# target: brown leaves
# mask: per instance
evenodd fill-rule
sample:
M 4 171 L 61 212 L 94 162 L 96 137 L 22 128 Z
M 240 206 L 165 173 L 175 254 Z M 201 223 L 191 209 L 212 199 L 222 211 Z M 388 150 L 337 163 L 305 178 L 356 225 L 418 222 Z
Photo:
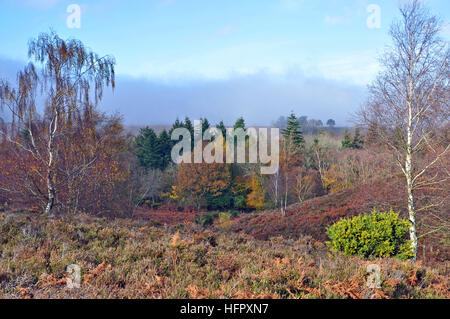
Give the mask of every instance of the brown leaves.
M 29 292 L 29 289 L 25 288 L 19 288 L 19 292 L 20 298 L 25 299 L 29 299 L 33 298 L 33 294 Z
M 227 165 L 222 163 L 200 164 L 192 164 L 182 163 L 177 176 L 177 184 L 176 186 L 177 194 L 180 194 L 181 198 L 186 204 L 191 205 L 200 206 L 200 203 L 204 202 L 206 196 L 217 196 L 221 195 L 223 191 L 229 187 L 231 182 L 231 174 Z
M 168 279 L 166 276 L 161 276 L 155 275 L 154 277 L 154 281 L 152 282 L 146 283 L 142 288 L 143 293 L 147 296 L 151 297 L 152 298 L 165 298 L 168 290 L 169 277 Z
M 418 273 L 417 269 L 414 269 L 410 271 L 410 275 L 407 280 L 408 283 L 412 286 L 416 286 L 418 283 L 419 282 Z
M 67 280 L 66 278 L 59 278 L 61 279 L 56 278 L 53 274 L 47 274 L 45 273 L 40 276 L 38 285 L 42 288 L 46 288 L 50 287 L 61 286 L 66 284 Z
M 194 240 L 187 241 L 189 240 L 185 239 L 181 239 L 180 233 L 181 232 L 177 231 L 172 238 L 170 242 L 170 246 L 173 248 L 179 248 L 186 247 L 192 244 L 193 244 Z
M 88 274 L 84 277 L 83 284 L 85 285 L 91 280 L 99 275 L 103 272 L 111 269 L 111 264 L 106 265 L 106 264 L 107 263 L 103 262 L 97 266 L 92 272 Z
M 206 288 L 200 287 L 193 285 L 188 285 L 185 289 L 189 296 L 189 298 L 195 299 L 216 298 L 221 298 L 225 296 L 224 290 L 224 286 L 222 284 L 221 288 L 214 291 L 211 291 Z M 250 291 L 243 291 L 239 290 L 227 297 L 234 299 L 275 299 L 280 297 L 270 292 L 265 292 L 257 295 Z
M 330 281 L 325 282 L 323 285 L 324 288 L 329 291 L 342 297 L 350 299 L 362 299 L 361 292 L 360 281 L 354 275 L 350 280 L 346 280 L 332 285 Z
M 208 289 L 200 287 L 193 285 L 188 285 L 185 290 L 189 294 L 189 298 L 196 299 L 201 299 L 208 298 L 211 294 L 211 293 Z

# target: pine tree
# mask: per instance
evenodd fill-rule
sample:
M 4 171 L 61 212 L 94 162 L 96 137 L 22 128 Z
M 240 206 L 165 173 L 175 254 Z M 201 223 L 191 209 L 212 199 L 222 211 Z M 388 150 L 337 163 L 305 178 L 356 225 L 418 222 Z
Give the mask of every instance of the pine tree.
M 346 127 L 344 134 L 344 138 L 342 142 L 342 148 L 345 149 L 349 148 L 353 148 L 353 141 L 350 134 L 348 129 Z
M 362 149 L 363 147 L 364 142 L 363 138 L 360 133 L 360 129 L 356 127 L 352 144 L 352 148 L 355 149 Z
M 296 117 L 293 111 L 287 119 L 287 125 L 286 129 L 282 130 L 282 133 L 285 138 L 291 138 L 294 145 L 297 146 L 301 146 L 304 144 L 304 140 L 302 130 L 301 132 L 299 121 Z
M 217 127 L 221 132 L 225 140 L 226 136 L 226 128 L 223 122 L 224 121 L 220 121 L 220 122 L 217 126 Z
M 201 118 L 200 121 L 201 119 L 202 127 L 202 131 L 203 133 L 210 128 L 210 124 L 208 120 L 206 119 L 208 118 Z
M 236 130 L 236 129 L 241 128 L 245 130 L 245 122 L 243 118 L 244 117 L 240 117 L 235 123 L 233 128 Z
M 160 147 L 158 137 L 155 132 L 152 128 L 147 127 L 142 129 L 141 128 L 139 135 L 135 139 L 136 155 L 138 158 L 141 166 L 147 169 L 150 168 L 159 168 L 160 162 Z
M 173 145 L 170 137 L 166 130 L 163 130 L 158 137 L 159 148 L 160 156 L 161 156 L 159 168 L 163 170 L 170 164 L 171 160 L 171 153 L 172 145 Z
M 194 132 L 194 127 L 190 119 L 188 118 L 190 117 L 186 117 L 184 123 L 184 127 L 189 130 L 190 133 L 193 138 Z

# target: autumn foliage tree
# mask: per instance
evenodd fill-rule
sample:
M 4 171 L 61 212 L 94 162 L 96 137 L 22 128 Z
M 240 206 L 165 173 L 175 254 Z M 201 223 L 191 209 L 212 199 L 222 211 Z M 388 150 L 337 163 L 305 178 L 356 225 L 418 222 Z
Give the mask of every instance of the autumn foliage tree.
M 42 207 L 47 215 L 56 206 L 77 208 L 80 202 L 80 194 L 85 190 L 91 191 L 91 197 L 117 181 L 125 180 L 124 173 L 118 165 L 118 159 L 124 147 L 123 130 L 118 119 L 108 119 L 94 109 L 102 97 L 104 86 L 115 86 L 114 59 L 108 56 L 101 57 L 88 49 L 78 40 L 63 40 L 54 32 L 40 34 L 37 39 L 30 40 L 28 54 L 31 62 L 18 74 L 15 87 L 6 81 L 0 81 L 0 106 L 10 114 L 12 121 L 1 128 L 2 144 L 2 156 L 5 160 L 1 171 L 7 176 L 1 179 L 1 190 L 20 199 L 29 198 Z M 99 195 L 95 201 L 104 199 Z
M 186 204 L 199 208 L 206 207 L 209 201 L 217 199 L 230 189 L 231 182 L 231 174 L 228 165 L 223 163 L 213 163 L 209 164 L 201 163 L 181 163 L 177 177 L 177 183 L 174 188 L 173 197 L 180 200 Z

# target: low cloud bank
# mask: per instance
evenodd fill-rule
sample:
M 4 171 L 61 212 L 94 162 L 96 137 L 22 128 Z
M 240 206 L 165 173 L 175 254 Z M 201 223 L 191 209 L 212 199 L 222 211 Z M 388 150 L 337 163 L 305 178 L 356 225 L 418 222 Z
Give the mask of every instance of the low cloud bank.
M 171 124 L 177 117 L 181 119 L 187 116 L 195 120 L 205 116 L 212 123 L 216 123 L 222 120 L 228 125 L 233 123 L 240 116 L 244 117 L 248 125 L 269 125 L 281 115 L 288 115 L 292 109 L 297 115 L 306 115 L 310 118 L 320 119 L 325 122 L 329 118 L 335 119 L 338 125 L 347 125 L 351 114 L 356 110 L 363 101 L 365 94 L 365 87 L 352 85 L 325 79 L 305 77 L 301 72 L 295 71 L 282 75 L 275 75 L 262 72 L 258 74 L 248 75 L 237 75 L 225 80 L 187 80 L 163 81 L 129 77 L 118 75 L 117 80 L 117 86 L 114 92 L 106 90 L 100 106 L 102 110 L 109 112 L 118 112 L 123 115 L 127 125 L 144 125 Z M 14 80 L 17 72 L 25 65 L 17 61 L 0 58 L 0 78 Z

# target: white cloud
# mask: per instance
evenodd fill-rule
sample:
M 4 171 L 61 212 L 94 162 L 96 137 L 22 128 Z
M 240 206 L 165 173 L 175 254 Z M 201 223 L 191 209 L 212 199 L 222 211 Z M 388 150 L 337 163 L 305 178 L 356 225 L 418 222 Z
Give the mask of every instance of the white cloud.
M 326 79 L 361 85 L 369 84 L 375 77 L 379 70 L 379 66 L 376 53 L 371 51 L 361 52 L 357 54 L 339 57 L 333 57 L 325 58 L 318 62 L 312 69 L 314 73 L 325 78 Z

